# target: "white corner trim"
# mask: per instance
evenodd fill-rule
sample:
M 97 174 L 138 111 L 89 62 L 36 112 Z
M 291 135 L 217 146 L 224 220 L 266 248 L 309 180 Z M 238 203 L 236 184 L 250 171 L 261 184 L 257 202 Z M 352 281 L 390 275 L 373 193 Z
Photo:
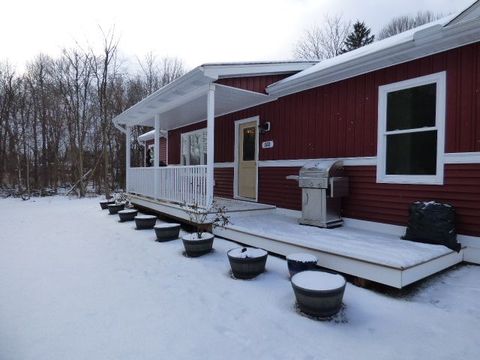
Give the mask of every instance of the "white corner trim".
M 458 153 L 446 153 L 444 158 L 445 162 L 445 164 L 480 164 L 480 152 L 460 152 Z
M 259 161 L 259 167 L 301 167 L 305 165 L 305 163 L 312 161 L 335 160 L 342 160 L 345 167 L 346 166 L 367 166 L 376 165 L 376 157 L 350 157 L 328 158 L 300 159 L 290 160 L 267 160 Z

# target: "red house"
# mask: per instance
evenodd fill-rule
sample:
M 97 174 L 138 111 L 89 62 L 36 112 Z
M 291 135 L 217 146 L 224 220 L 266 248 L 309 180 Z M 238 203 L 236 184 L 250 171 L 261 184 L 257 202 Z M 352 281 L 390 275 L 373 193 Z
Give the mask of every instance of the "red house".
M 228 206 L 236 220 L 231 227 L 216 230 L 218 235 L 285 255 L 297 250 L 315 253 L 323 266 L 394 286 L 401 287 L 461 261 L 480 262 L 480 3 L 476 2 L 462 12 L 322 62 L 282 62 L 207 64 L 198 67 L 138 103 L 114 119 L 116 126 L 127 134 L 127 142 L 131 141 L 130 128 L 137 125 L 152 126 L 155 130 L 142 136 L 142 140 L 154 148 L 153 167 L 132 168 L 127 145 L 127 190 L 134 203 L 179 218 L 187 218 L 178 203 L 195 203 L 208 209 L 215 197 L 221 198 Z M 302 195 L 298 183 L 286 178 L 297 173 L 310 160 L 341 160 L 349 181 L 349 194 L 341 199 L 341 214 L 347 225 L 342 229 L 323 229 L 294 225 L 302 228 L 297 241 L 289 235 L 282 238 L 281 231 L 297 231 L 292 222 L 302 208 Z M 461 252 L 437 252 L 437 244 L 405 249 L 405 241 L 397 239 L 407 222 L 409 205 L 416 200 L 435 200 L 452 204 L 457 210 L 457 229 L 463 248 Z M 361 233 L 356 237 L 346 231 L 351 228 L 385 232 L 385 242 L 369 240 L 369 235 Z M 248 226 L 264 216 L 264 224 L 288 224 L 273 234 Z M 322 244 L 323 238 L 336 238 L 335 243 Z M 413 261 L 400 261 L 402 253 Z M 432 247 L 432 252 L 426 255 L 426 246 Z M 160 167 L 159 158 L 169 166 Z M 348 248 L 347 242 L 359 240 Z M 379 246 L 369 251 L 372 243 Z

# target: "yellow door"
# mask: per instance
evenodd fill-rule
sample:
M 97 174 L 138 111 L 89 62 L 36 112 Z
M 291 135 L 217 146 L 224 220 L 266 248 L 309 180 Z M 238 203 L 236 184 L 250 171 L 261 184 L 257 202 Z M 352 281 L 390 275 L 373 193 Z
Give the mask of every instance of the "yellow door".
M 239 156 L 238 167 L 238 196 L 255 200 L 256 200 L 256 192 L 257 164 L 256 160 L 257 156 L 257 121 L 246 123 L 239 125 L 239 147 L 238 152 Z

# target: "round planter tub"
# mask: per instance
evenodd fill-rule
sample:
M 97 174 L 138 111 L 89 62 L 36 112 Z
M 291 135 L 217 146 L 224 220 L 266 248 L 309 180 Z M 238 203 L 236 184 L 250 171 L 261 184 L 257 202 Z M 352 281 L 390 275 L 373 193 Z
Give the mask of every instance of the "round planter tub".
M 182 240 L 185 250 L 187 256 L 192 257 L 197 257 L 208 253 L 212 251 L 214 238 L 214 234 L 203 232 L 205 233 L 201 233 L 201 238 L 197 238 L 197 233 L 189 234 L 183 236 Z
M 308 270 L 315 270 L 318 259 L 314 256 L 310 254 L 302 253 L 294 253 L 296 254 L 291 254 L 286 257 L 289 272 L 291 278 L 297 273 Z
M 317 317 L 326 318 L 334 315 L 340 310 L 344 293 L 346 282 L 343 276 L 319 271 L 304 271 L 298 273 L 292 277 L 291 282 L 295 295 L 300 310 L 306 314 Z
M 268 254 L 266 250 L 255 248 L 236 248 L 228 251 L 227 253 L 232 271 L 234 277 L 240 279 L 251 279 L 257 276 L 265 271 L 265 267 Z
M 158 216 L 152 215 L 138 215 L 134 217 L 135 222 L 137 230 L 149 229 L 153 229 L 156 223 L 157 217 Z
M 114 203 L 109 205 L 108 204 L 108 208 L 110 215 L 112 215 L 117 214 L 119 211 L 124 209 L 125 204 L 123 203 L 118 204 Z
M 100 205 L 102 210 L 104 210 L 108 209 L 108 205 L 115 204 L 115 201 L 113 200 L 102 200 L 101 202 L 100 200 Z
M 120 222 L 131 221 L 133 221 L 136 216 L 137 216 L 138 212 L 138 210 L 134 209 L 124 209 L 126 210 L 122 210 L 118 211 L 119 219 L 120 217 Z
M 179 235 L 180 229 L 180 224 L 176 223 L 164 223 L 153 226 L 156 234 L 157 240 L 157 241 L 161 242 L 178 239 Z

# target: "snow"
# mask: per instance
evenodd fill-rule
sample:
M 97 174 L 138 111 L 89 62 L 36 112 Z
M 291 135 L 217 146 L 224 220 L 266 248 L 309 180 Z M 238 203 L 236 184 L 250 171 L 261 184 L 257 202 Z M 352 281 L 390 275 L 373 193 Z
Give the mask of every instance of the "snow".
M 293 253 L 295 254 L 290 254 L 286 257 L 287 259 L 292 261 L 306 263 L 311 262 L 315 262 L 315 264 L 318 260 L 314 255 L 303 253 Z
M 305 289 L 319 291 L 332 290 L 340 288 L 345 285 L 345 280 L 343 276 L 336 274 L 332 274 L 324 272 L 318 271 L 304 271 L 296 274 L 291 279 L 292 283 L 298 287 Z
M 122 214 L 130 214 L 138 212 L 138 210 L 134 209 L 123 209 L 125 210 L 121 210 L 117 213 Z
M 231 216 L 231 224 L 226 227 L 246 232 L 253 233 L 284 242 L 288 242 L 294 240 L 296 244 L 326 252 L 359 259 L 400 269 L 406 268 L 452 252 L 449 248 L 442 245 L 427 244 L 404 240 L 395 235 L 345 226 L 333 229 L 326 229 L 298 224 L 298 217 L 294 215 L 275 212 L 266 214 L 250 216 Z
M 257 258 L 262 257 L 268 254 L 266 250 L 255 248 L 247 247 L 239 247 L 241 248 L 236 248 L 229 251 L 228 254 L 230 257 L 237 258 L 243 258 L 241 259 L 250 258 Z
M 134 219 L 143 220 L 157 219 L 157 216 L 153 215 L 138 215 L 134 217 L 136 218 Z
M 162 223 L 155 225 L 154 228 L 159 229 L 172 228 L 180 226 L 180 224 L 176 223 Z
M 121 223 L 98 207 L 98 199 L 72 200 L 56 197 L 29 200 L 5 199 L 0 201 L 0 359 L 19 360 L 136 359 L 247 359 L 440 359 L 477 359 L 480 352 L 480 301 L 480 267 L 469 265 L 461 266 L 436 276 L 402 293 L 394 292 L 382 293 L 364 289 L 348 284 L 344 298 L 344 309 L 333 321 L 319 322 L 297 314 L 285 260 L 272 256 L 267 259 L 266 272 L 251 281 L 234 280 L 230 276 L 230 267 L 226 252 L 239 245 L 217 238 L 214 242 L 214 252 L 199 258 L 188 258 L 182 255 L 184 250 L 181 240 L 157 243 L 154 231 L 136 231 L 132 222 Z

